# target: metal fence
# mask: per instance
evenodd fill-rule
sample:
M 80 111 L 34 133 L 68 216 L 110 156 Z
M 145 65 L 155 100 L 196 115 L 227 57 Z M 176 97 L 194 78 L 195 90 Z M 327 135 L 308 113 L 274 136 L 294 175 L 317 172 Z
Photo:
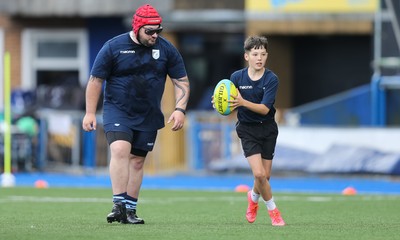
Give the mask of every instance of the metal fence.
M 188 152 L 187 158 L 191 170 L 213 170 L 213 166 L 215 163 L 225 159 L 230 159 L 235 156 L 241 155 L 241 148 L 239 139 L 236 134 L 235 129 L 235 118 L 234 114 L 227 116 L 222 116 L 213 111 L 203 111 L 199 112 L 188 112 L 188 120 L 191 124 L 186 133 Z

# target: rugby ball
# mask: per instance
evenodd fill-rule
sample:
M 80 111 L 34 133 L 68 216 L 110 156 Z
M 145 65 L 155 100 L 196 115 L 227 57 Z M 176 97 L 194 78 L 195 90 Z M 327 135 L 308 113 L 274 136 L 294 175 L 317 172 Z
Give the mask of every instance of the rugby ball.
M 231 95 L 233 96 L 237 96 L 238 94 L 237 90 L 234 84 L 228 79 L 224 79 L 220 81 L 219 81 L 214 90 L 213 96 L 214 102 L 215 110 L 222 115 L 228 115 L 232 112 L 232 108 L 228 106 L 231 104 L 228 101 L 232 99 Z

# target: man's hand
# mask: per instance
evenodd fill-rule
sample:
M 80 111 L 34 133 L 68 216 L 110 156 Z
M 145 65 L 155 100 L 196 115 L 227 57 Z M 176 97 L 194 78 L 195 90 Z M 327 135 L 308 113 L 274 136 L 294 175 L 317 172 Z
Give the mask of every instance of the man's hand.
M 85 114 L 84 119 L 83 117 L 82 127 L 84 130 L 89 132 L 90 131 L 96 130 L 97 123 L 95 114 Z
M 184 113 L 180 111 L 176 110 L 171 114 L 171 116 L 169 118 L 167 123 L 171 123 L 169 122 L 174 121 L 173 125 L 171 129 L 174 131 L 180 130 L 184 125 L 185 117 Z

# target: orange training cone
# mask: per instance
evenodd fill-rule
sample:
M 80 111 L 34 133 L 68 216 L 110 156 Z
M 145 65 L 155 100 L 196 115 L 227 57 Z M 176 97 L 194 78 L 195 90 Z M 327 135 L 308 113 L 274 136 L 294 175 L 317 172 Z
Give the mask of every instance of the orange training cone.
M 346 187 L 342 192 L 343 195 L 356 195 L 357 193 L 356 189 L 352 187 Z
M 237 185 L 235 188 L 235 192 L 247 192 L 251 189 L 250 188 L 249 186 L 244 184 L 239 184 L 241 185 Z
M 34 184 L 35 188 L 48 188 L 48 182 L 44 180 L 36 180 Z

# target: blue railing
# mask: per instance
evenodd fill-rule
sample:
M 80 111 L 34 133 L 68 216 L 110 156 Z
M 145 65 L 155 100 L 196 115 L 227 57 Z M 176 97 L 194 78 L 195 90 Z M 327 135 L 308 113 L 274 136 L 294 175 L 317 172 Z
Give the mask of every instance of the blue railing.
M 377 126 L 385 126 L 389 123 L 396 124 L 397 121 L 390 121 L 393 119 L 397 119 L 400 111 L 400 102 L 398 94 L 391 94 L 390 91 L 393 90 L 400 90 L 400 76 L 382 76 L 375 74 L 372 79 L 371 85 L 372 101 L 372 125 Z M 392 105 L 397 105 L 397 107 L 391 108 Z M 400 121 L 397 123 L 400 124 Z
M 285 121 L 291 125 L 315 125 L 354 126 L 371 125 L 371 90 L 370 85 L 364 85 L 326 98 L 325 98 L 290 109 L 285 113 Z

